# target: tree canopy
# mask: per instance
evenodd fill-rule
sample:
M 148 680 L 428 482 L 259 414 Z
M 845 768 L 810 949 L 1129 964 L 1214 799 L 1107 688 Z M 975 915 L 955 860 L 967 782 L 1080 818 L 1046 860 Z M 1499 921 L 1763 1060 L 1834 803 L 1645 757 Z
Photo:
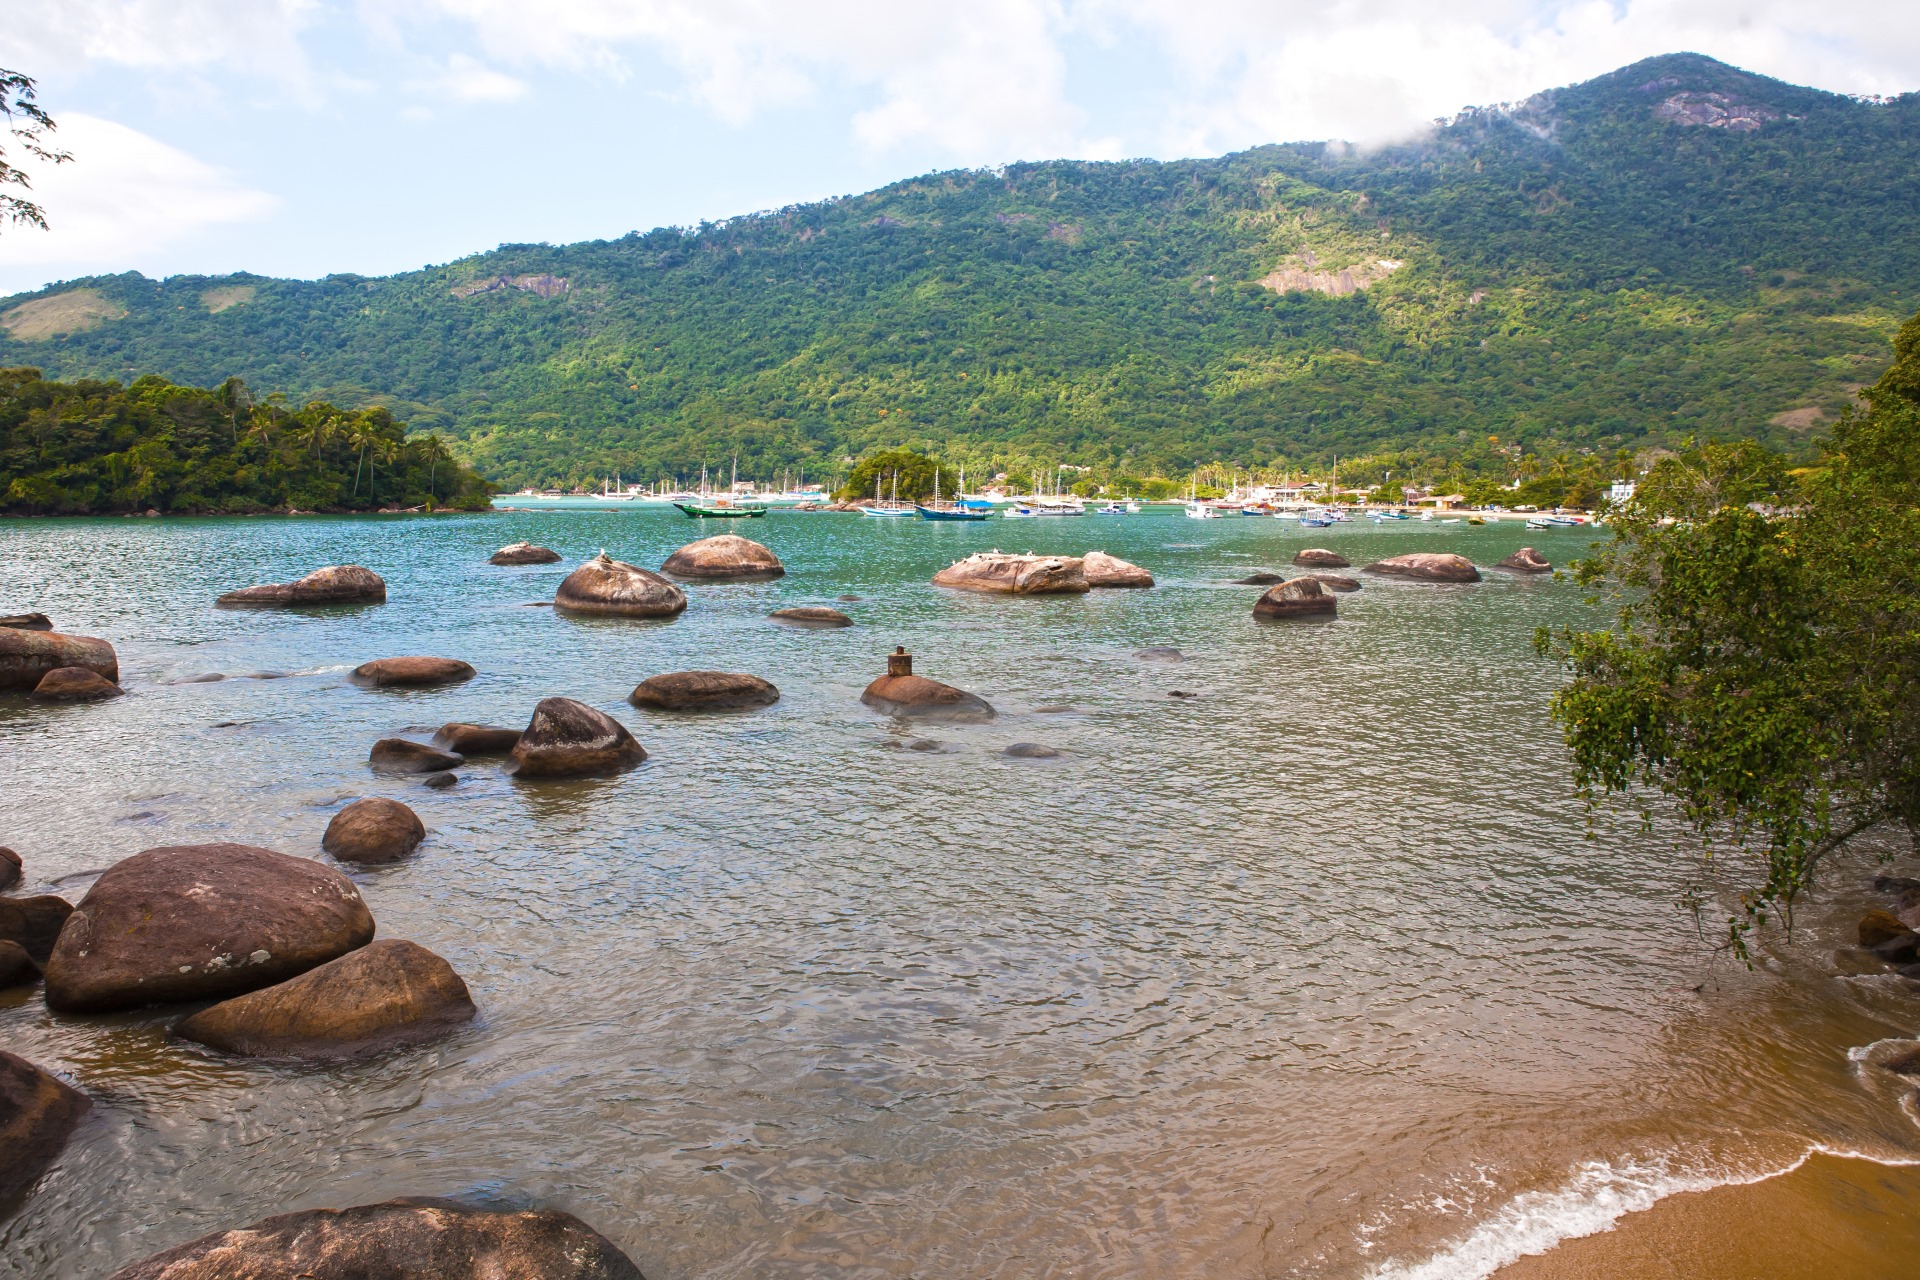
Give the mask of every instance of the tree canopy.
M 36 81 L 16 71 L 0 68 L 0 116 L 5 116 L 7 132 L 16 140 L 12 145 L 43 161 L 56 164 L 70 160 L 71 156 L 48 145 L 46 136 L 57 128 L 55 121 L 36 101 Z M 0 144 L 0 220 L 47 228 L 44 212 L 38 204 L 3 188 L 30 189 L 31 183 L 27 173 L 7 160 L 6 146 Z

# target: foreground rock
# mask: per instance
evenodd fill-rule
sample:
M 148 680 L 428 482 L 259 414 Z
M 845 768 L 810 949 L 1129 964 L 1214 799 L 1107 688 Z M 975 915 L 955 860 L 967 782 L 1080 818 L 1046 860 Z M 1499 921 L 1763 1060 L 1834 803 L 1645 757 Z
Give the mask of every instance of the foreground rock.
M 445 658 L 421 656 L 406 656 L 373 660 L 362 664 L 351 673 L 354 680 L 374 687 L 406 686 L 410 687 L 433 686 L 459 682 L 473 678 L 477 672 L 471 665 L 463 661 Z
M 52 952 L 63 928 L 75 908 L 67 900 L 54 894 L 17 898 L 0 898 L 0 940 L 16 943 L 36 961 L 44 964 Z
M 1320 548 L 1308 548 L 1297 552 L 1290 562 L 1297 566 L 1327 568 L 1341 568 L 1350 567 L 1350 561 L 1331 550 Z
M 626 728 L 601 711 L 569 698 L 542 699 L 510 755 L 511 771 L 520 778 L 558 778 L 612 774 L 630 769 L 647 759 L 647 753 Z
M 426 829 L 416 814 L 405 804 L 386 798 L 371 797 L 355 801 L 344 808 L 330 821 L 322 840 L 322 849 L 342 861 L 364 864 L 382 864 L 397 861 L 411 853 L 425 837 Z
M 1090 551 L 1082 558 L 1082 573 L 1091 588 L 1150 588 L 1155 584 L 1151 573 L 1136 565 L 1099 551 Z
M 675 578 L 697 581 L 764 581 L 784 576 L 784 566 L 769 548 L 737 534 L 721 534 L 699 540 L 681 548 L 668 557 L 662 567 L 663 573 Z
M 215 603 L 225 606 L 285 606 L 372 603 L 384 602 L 387 598 L 386 585 L 378 575 L 359 565 L 325 566 L 294 582 L 254 586 L 220 596 Z
M 52 670 L 67 668 L 78 668 L 90 671 L 104 680 L 117 684 L 119 675 L 117 657 L 112 645 L 102 639 L 12 628 L 0 628 L 0 690 L 33 691 Z
M 1546 573 L 1552 571 L 1553 566 L 1532 547 L 1523 547 L 1497 563 L 1495 567 L 1511 571 L 1525 573 Z
M 1394 557 L 1366 566 L 1366 572 L 1415 580 L 1457 583 L 1479 582 L 1482 577 L 1471 561 L 1459 555 L 1450 553 L 1413 553 Z
M 463 756 L 402 738 L 389 738 L 376 741 L 370 752 L 368 764 L 378 772 L 397 774 L 431 773 L 454 768 L 465 763 Z
M 466 985 L 443 958 L 407 940 L 379 940 L 280 984 L 227 1000 L 186 1018 L 173 1030 L 176 1037 L 238 1055 L 326 1060 L 357 1058 L 400 1046 L 423 1043 L 473 1019 L 476 1011 Z
M 638 1268 L 615 1245 L 572 1215 L 554 1210 L 496 1213 L 436 1200 L 406 1199 L 340 1210 L 320 1209 L 275 1216 L 238 1230 L 217 1232 L 158 1254 L 115 1273 L 109 1280 L 385 1280 L 645 1280 Z
M 37 631 L 53 631 L 51 620 L 44 613 L 32 612 L 23 614 L 0 616 L 0 628 L 8 628 Z
M 560 554 L 548 548 L 528 543 L 523 541 L 500 548 L 489 559 L 489 563 L 495 565 L 522 565 L 555 563 L 562 559 Z
M 886 714 L 903 717 L 961 722 L 984 722 L 993 720 L 997 714 L 992 706 L 978 696 L 955 687 L 912 674 L 911 656 L 901 648 L 888 657 L 888 673 L 872 682 L 861 695 L 861 703 Z
M 10 889 L 22 879 L 23 863 L 20 855 L 10 848 L 0 847 L 0 890 Z
M 634 689 L 627 700 L 636 707 L 673 711 L 717 711 L 762 707 L 776 702 L 780 696 L 778 689 L 768 681 L 750 674 L 709 671 L 684 671 L 649 677 Z
M 1269 589 L 1253 606 L 1253 617 L 1272 620 L 1325 620 L 1337 616 L 1334 593 L 1310 575 L 1294 579 Z
M 29 696 L 36 700 L 68 702 L 99 701 L 121 696 L 124 691 L 116 684 L 87 669 L 78 667 L 60 667 L 48 672 L 35 687 Z
M 90 1099 L 14 1053 L 0 1050 L 0 1201 L 31 1185 L 58 1157 L 76 1127 L 91 1107 Z
M 768 617 L 787 626 L 815 629 L 828 629 L 854 626 L 854 620 L 840 611 L 824 606 L 797 606 L 774 611 Z
M 38 981 L 41 976 L 40 967 L 21 945 L 15 942 L 0 940 L 0 990 L 30 985 Z
M 1295 580 L 1312 580 L 1329 590 L 1338 593 L 1348 593 L 1361 590 L 1363 584 L 1356 579 L 1340 575 L 1323 573 L 1300 575 Z
M 519 730 L 503 727 L 450 722 L 434 732 L 433 743 L 461 756 L 502 755 L 510 752 L 521 736 Z
M 281 982 L 371 942 L 375 924 L 357 889 L 340 871 L 317 862 L 236 843 L 153 848 L 121 861 L 101 876 L 67 920 L 45 968 L 47 1006 L 60 1011 L 99 1012 L 165 1002 L 221 998 Z
M 1090 590 L 1080 558 L 1045 557 L 988 552 L 974 554 L 937 573 L 931 580 L 934 585 L 987 593 L 1018 594 L 1079 594 Z
M 556 609 L 585 614 L 628 617 L 671 617 L 683 612 L 687 606 L 687 598 L 680 588 L 658 575 L 637 566 L 613 560 L 603 552 L 571 573 L 556 591 L 553 603 Z

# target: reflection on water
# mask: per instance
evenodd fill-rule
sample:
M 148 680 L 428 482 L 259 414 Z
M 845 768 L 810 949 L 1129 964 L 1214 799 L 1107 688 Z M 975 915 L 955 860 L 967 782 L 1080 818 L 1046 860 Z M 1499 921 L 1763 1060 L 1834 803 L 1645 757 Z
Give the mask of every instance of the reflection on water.
M 314 856 L 330 814 L 359 794 L 405 799 L 433 833 L 407 863 L 354 872 L 385 936 L 412 938 L 448 957 L 474 990 L 480 1021 L 427 1049 L 321 1070 L 239 1063 L 164 1038 L 173 1012 L 56 1019 L 35 996 L 0 1000 L 6 1046 L 66 1072 L 101 1103 L 59 1168 L 5 1218 L 0 1276 L 88 1277 L 206 1231 L 293 1209 L 423 1193 L 567 1207 L 601 1228 L 655 1276 L 1360 1276 L 1427 1264 L 1478 1275 L 1510 1257 L 1460 1253 L 1462 1241 L 1598 1167 L 1719 1179 L 1786 1166 L 1815 1142 L 1887 1157 L 1915 1149 L 1897 1094 L 1865 1087 L 1846 1050 L 1909 1031 L 1911 999 L 1898 979 L 1842 972 L 1840 911 L 1752 974 L 1710 960 L 1673 904 L 1682 874 L 1664 842 L 1626 831 L 1588 840 L 1545 709 L 1555 675 L 1529 649 L 1534 627 L 1583 616 L 1576 588 L 1498 574 L 1466 587 L 1369 580 L 1329 626 L 1255 625 L 1244 577 L 1310 542 L 1360 562 L 1403 551 L 1458 548 L 1486 566 L 1527 541 L 1561 561 L 1582 535 L 1448 527 L 1301 529 L 1269 519 L 1195 524 L 1166 516 L 949 526 L 779 512 L 754 525 L 790 568 L 778 582 L 691 588 L 688 613 L 664 625 L 570 618 L 539 608 L 571 565 L 600 549 L 650 567 L 704 529 L 673 514 L 621 511 L 404 519 L 9 522 L 0 528 L 0 611 L 32 608 L 118 645 L 129 697 L 79 708 L 0 700 L 4 841 L 27 856 L 31 882 L 77 897 L 101 867 L 150 845 L 232 839 Z M 454 720 L 518 724 L 549 694 L 590 701 L 632 726 L 651 759 L 621 779 L 527 786 L 477 761 L 444 793 L 364 767 L 373 740 Z M 1048 552 L 1104 549 L 1152 569 L 1158 589 L 1030 601 L 956 595 L 926 584 L 951 558 L 991 546 Z M 856 700 L 895 643 L 914 651 L 918 670 L 986 695 L 1001 720 L 922 732 L 873 717 Z M 390 603 L 352 612 L 217 612 L 214 594 L 335 562 L 365 563 L 388 578 Z M 753 671 L 783 689 L 773 708 L 717 717 L 646 715 L 623 701 L 642 677 L 687 667 Z M 479 677 L 443 691 L 365 690 L 344 679 L 358 661 L 414 652 L 467 659 Z M 768 623 L 770 609 L 842 598 L 854 629 L 798 632 Z M 492 568 L 486 554 L 523 538 L 563 551 L 560 566 Z M 263 672 L 287 678 L 182 684 L 183 676 Z M 1004 757 L 1014 741 L 1058 748 L 1055 760 Z M 1177 667 L 1133 656 L 1161 644 L 1186 653 Z

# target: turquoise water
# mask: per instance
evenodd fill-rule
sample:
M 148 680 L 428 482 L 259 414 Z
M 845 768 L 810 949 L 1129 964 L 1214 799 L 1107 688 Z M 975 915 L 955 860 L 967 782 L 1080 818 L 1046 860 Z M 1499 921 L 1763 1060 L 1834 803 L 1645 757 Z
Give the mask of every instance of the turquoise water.
M 1321 544 L 1358 563 L 1411 550 L 1458 550 L 1485 567 L 1527 542 L 1560 563 L 1592 535 L 1412 523 L 1302 531 L 1289 522 L 1142 516 L 940 525 L 785 512 L 723 531 L 651 509 L 424 517 L 4 522 L 0 530 L 0 613 L 33 608 L 119 648 L 126 698 L 59 708 L 0 697 L 0 839 L 26 856 L 30 887 L 78 898 L 101 867 L 151 845 L 232 839 L 316 858 L 327 819 L 354 796 L 389 795 L 415 806 L 432 834 L 407 863 L 354 873 L 386 937 L 409 937 L 449 958 L 474 990 L 479 1022 L 433 1046 L 350 1067 L 304 1068 L 233 1061 L 165 1037 L 178 1011 L 54 1018 L 34 991 L 0 997 L 0 1043 L 69 1076 L 99 1104 L 58 1168 L 0 1219 L 0 1276 L 91 1277 L 196 1235 L 292 1209 L 419 1194 L 566 1207 L 620 1242 L 651 1276 L 1349 1276 L 1439 1255 L 1451 1275 L 1485 1274 L 1446 1245 L 1527 1190 L 1561 1185 L 1584 1160 L 1716 1168 L 1795 1153 L 1813 1139 L 1892 1151 L 1911 1129 L 1891 1100 L 1857 1088 L 1843 1052 L 1898 1023 L 1897 994 L 1828 972 L 1835 931 L 1752 974 L 1712 960 L 1674 903 L 1689 872 L 1664 839 L 1621 829 L 1589 840 L 1546 709 L 1557 675 L 1530 650 L 1535 626 L 1591 617 L 1570 583 L 1491 572 L 1471 587 L 1368 580 L 1329 624 L 1256 624 L 1241 576 Z M 366 770 L 373 740 L 457 720 L 519 724 L 551 694 L 601 706 L 631 727 L 652 758 L 620 779 L 528 786 L 477 762 L 445 793 Z M 531 606 L 596 550 L 651 567 L 693 536 L 744 531 L 774 547 L 790 573 L 772 584 L 689 587 L 690 609 L 669 623 L 581 620 Z M 1103 549 L 1151 569 L 1157 588 L 1039 600 L 958 595 L 927 584 L 953 558 L 990 547 L 1058 553 Z M 914 729 L 872 715 L 856 699 L 894 645 L 1001 710 L 995 724 Z M 305 613 L 216 611 L 218 593 L 340 562 L 367 564 L 390 584 L 385 606 Z M 623 699 L 647 675 L 690 667 L 756 672 L 784 695 L 763 711 L 701 718 L 639 712 Z M 344 678 L 362 660 L 416 652 L 466 659 L 480 675 L 449 690 L 373 692 Z M 845 595 L 853 629 L 790 632 L 764 615 Z M 492 568 L 488 553 L 523 538 L 563 552 L 558 566 Z M 1057 747 L 1057 760 L 1001 756 L 1014 741 Z M 1135 659 L 1150 644 L 1180 648 L 1177 666 Z M 1811 962 L 1823 987 L 1787 1000 Z

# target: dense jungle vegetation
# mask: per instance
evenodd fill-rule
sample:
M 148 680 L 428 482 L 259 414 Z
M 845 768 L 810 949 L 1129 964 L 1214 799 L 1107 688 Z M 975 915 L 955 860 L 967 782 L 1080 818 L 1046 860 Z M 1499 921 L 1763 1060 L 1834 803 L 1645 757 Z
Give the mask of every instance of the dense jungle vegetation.
M 1185 480 L 1193 468 L 1340 468 L 1357 479 L 1588 482 L 1687 442 L 1750 438 L 1798 455 L 1887 364 L 1886 345 L 1920 287 L 1920 94 L 1871 103 L 1753 76 L 1697 55 L 1670 55 L 1511 106 L 1469 111 L 1411 143 L 1367 152 L 1330 144 L 1270 146 L 1207 161 L 1032 164 L 928 175 L 860 196 L 573 246 L 512 245 L 418 273 L 291 282 L 255 276 L 85 279 L 0 303 L 0 363 L 36 364 L 61 377 L 131 378 L 147 373 L 208 385 L 234 373 L 260 389 L 371 409 L 447 436 L 461 456 L 504 485 L 692 476 L 738 457 L 742 475 L 843 480 L 858 456 L 893 447 L 932 453 L 977 475 L 1072 462 L 1092 481 Z
M 255 403 L 244 383 L 232 378 L 213 390 L 176 385 L 156 376 L 141 377 L 128 386 L 102 380 L 47 381 L 36 368 L 0 369 L 0 511 L 7 514 L 244 513 L 289 509 L 353 511 L 434 506 L 476 508 L 487 506 L 493 489 L 453 457 L 438 434 L 407 435 L 404 426 L 383 408 L 344 411 L 318 401 L 293 411 L 276 402 Z

